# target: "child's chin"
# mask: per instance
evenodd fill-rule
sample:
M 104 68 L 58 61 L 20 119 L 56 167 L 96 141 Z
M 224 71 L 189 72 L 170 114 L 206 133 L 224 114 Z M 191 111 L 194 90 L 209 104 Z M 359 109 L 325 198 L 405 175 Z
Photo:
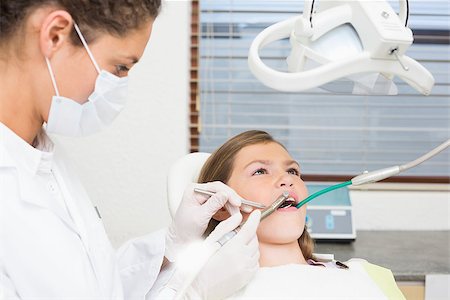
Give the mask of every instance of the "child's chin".
M 274 234 L 270 236 L 261 237 L 259 236 L 257 237 L 261 240 L 259 241 L 263 241 L 265 240 L 270 243 L 277 244 L 288 244 L 294 242 L 298 242 L 296 241 L 300 238 L 301 234 L 295 233 L 290 234 L 286 233 L 282 234 Z

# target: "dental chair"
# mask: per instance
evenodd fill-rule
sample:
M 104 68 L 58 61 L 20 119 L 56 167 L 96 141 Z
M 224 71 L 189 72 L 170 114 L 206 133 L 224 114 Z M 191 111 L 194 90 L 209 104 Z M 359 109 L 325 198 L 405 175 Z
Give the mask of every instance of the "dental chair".
M 167 183 L 168 206 L 171 217 L 173 218 L 180 203 L 185 189 L 190 183 L 196 183 L 202 167 L 210 155 L 210 153 L 198 152 L 190 153 L 176 161 L 169 170 Z

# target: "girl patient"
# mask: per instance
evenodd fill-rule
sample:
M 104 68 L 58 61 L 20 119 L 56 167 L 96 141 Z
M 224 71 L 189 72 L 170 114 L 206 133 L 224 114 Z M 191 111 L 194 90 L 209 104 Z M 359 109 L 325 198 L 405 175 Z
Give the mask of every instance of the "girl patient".
M 404 299 L 389 270 L 370 264 L 363 260 L 351 260 L 345 264 L 319 261 L 313 256 L 313 242 L 305 228 L 306 205 L 298 209 L 294 206 L 307 196 L 307 189 L 301 178 L 301 165 L 292 158 L 284 146 L 265 132 L 253 130 L 242 133 L 230 139 L 213 153 L 205 163 L 199 176 L 198 182 L 221 181 L 229 185 L 242 197 L 268 206 L 285 191 L 289 192 L 290 198 L 287 206 L 281 208 L 260 223 L 257 233 L 260 246 L 260 269 L 252 282 L 231 298 L 258 299 L 312 299 Z M 228 211 L 221 209 L 211 221 L 206 233 L 212 231 L 219 222 L 229 217 Z M 243 213 L 244 219 L 249 215 Z

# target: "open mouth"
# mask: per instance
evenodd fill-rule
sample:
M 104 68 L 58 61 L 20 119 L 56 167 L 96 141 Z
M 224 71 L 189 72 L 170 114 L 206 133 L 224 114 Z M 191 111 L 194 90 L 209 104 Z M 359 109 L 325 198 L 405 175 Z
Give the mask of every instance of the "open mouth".
M 295 199 L 291 197 L 290 197 L 284 201 L 280 206 L 279 209 L 284 208 L 295 207 L 296 203 Z

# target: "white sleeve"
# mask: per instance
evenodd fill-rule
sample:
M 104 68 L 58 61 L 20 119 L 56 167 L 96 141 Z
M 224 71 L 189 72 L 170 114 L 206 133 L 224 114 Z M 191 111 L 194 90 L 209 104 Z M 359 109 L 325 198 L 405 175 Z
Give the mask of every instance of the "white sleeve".
M 146 296 L 146 300 L 170 300 L 175 298 L 176 292 L 175 290 L 166 287 L 167 284 L 172 277 L 175 270 L 174 264 L 168 263 L 160 273 L 150 292 Z
M 154 233 L 141 237 L 130 240 L 117 250 L 117 260 L 121 279 L 124 291 L 124 299 L 144 299 L 146 295 L 153 286 L 158 276 L 163 262 L 165 247 L 165 240 L 166 230 L 161 230 Z
M 1 271 L 0 272 L 0 300 L 18 300 L 20 299 L 16 292 L 14 287 L 13 284 L 8 276 Z
M 150 291 L 146 296 L 145 300 L 172 300 L 177 298 L 177 292 L 176 288 L 170 283 L 173 278 L 177 276 L 175 264 L 169 262 L 161 271 L 154 285 Z M 187 289 L 181 299 L 186 300 L 202 300 L 202 298 L 192 286 Z M 175 280 L 179 282 L 180 277 Z

